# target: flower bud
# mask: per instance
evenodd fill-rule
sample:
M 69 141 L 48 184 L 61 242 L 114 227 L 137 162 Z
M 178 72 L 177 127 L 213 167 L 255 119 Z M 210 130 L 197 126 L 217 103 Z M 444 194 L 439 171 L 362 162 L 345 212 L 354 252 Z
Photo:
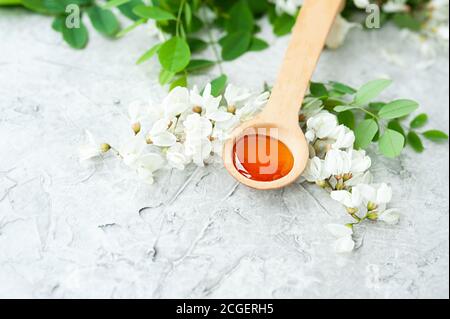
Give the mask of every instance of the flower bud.
M 298 122 L 305 122 L 306 120 L 306 116 L 303 114 L 299 114 L 298 120 L 300 121 Z
M 319 187 L 324 188 L 328 187 L 327 186 L 327 185 L 326 181 L 322 180 L 318 180 L 317 182 L 316 180 L 316 183 Z
M 153 144 L 153 143 L 152 139 L 148 136 L 146 138 L 146 143 L 149 145 Z
M 107 152 L 111 149 L 111 146 L 110 145 L 106 143 L 102 143 L 100 146 L 100 149 L 102 153 L 106 153 Z
M 368 212 L 369 211 L 373 211 L 377 209 L 378 207 L 375 203 L 371 202 L 370 201 L 367 205 Z
M 338 179 L 337 177 L 335 178 L 339 181 L 338 182 L 335 187 L 337 191 L 338 190 L 339 192 L 339 190 L 343 190 L 345 189 L 345 185 L 341 179 Z
M 378 213 L 376 212 L 370 212 L 367 216 L 367 218 L 374 221 L 378 219 Z
M 343 177 L 344 182 L 348 181 L 349 180 L 353 177 L 352 173 L 346 173 L 348 174 L 344 174 Z
M 227 112 L 234 114 L 235 114 L 237 109 L 236 106 L 232 105 L 229 105 L 227 108 Z
M 202 107 L 198 106 L 194 106 L 192 110 L 195 114 L 196 113 L 201 114 L 202 112 Z
M 135 123 L 131 126 L 133 131 L 135 134 L 136 136 L 141 130 L 141 125 L 138 121 L 137 123 Z
M 358 212 L 358 208 L 354 208 L 348 207 L 346 209 L 349 214 L 352 215 L 356 214 Z

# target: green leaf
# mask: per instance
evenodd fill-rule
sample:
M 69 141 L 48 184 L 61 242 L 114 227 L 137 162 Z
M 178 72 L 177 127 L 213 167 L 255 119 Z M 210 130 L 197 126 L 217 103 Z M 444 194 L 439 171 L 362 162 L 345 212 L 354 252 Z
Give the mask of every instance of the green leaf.
M 147 51 L 137 60 L 136 64 L 140 64 L 152 58 L 158 51 L 161 48 L 162 44 L 157 44 L 155 45 Z
M 401 134 L 396 131 L 388 129 L 384 133 L 379 140 L 379 147 L 382 154 L 389 158 L 393 158 L 398 157 L 401 153 L 405 145 L 405 137 Z
M 331 82 L 332 88 L 334 90 L 338 92 L 343 94 L 347 94 L 351 95 L 356 93 L 357 91 L 353 88 L 344 84 L 337 82 Z
M 225 29 L 228 33 L 241 32 L 245 31 L 250 33 L 253 31 L 255 24 L 254 18 L 251 10 L 246 0 L 240 0 L 230 9 L 229 14 L 230 18 L 226 21 Z
M 191 72 L 193 72 L 211 67 L 215 65 L 216 63 L 216 62 L 208 60 L 200 59 L 196 60 L 191 60 L 187 67 L 186 66 L 186 71 Z
M 167 84 L 175 77 L 175 73 L 164 69 L 162 69 L 159 76 L 159 81 L 161 85 L 163 85 Z
M 251 45 L 250 46 L 249 51 L 255 51 L 255 52 L 264 50 L 268 48 L 269 46 L 269 44 L 265 41 L 261 39 L 254 37 L 253 37 L 251 41 Z
M 311 94 L 315 97 L 326 97 L 330 94 L 329 93 L 327 89 L 324 84 L 311 82 L 310 86 L 310 90 Z
M 165 42 L 158 51 L 159 60 L 163 68 L 168 71 L 175 73 L 182 71 L 189 63 L 191 55 L 189 47 L 185 39 L 176 36 Z
M 354 130 L 355 126 L 355 117 L 353 112 L 349 111 L 346 111 L 339 113 L 337 116 L 339 123 L 340 124 L 344 125 L 349 128 L 349 129 Z
M 419 105 L 417 102 L 410 100 L 397 100 L 387 104 L 380 110 L 379 115 L 381 118 L 386 119 L 391 119 L 400 118 L 404 116 L 408 115 L 418 109 Z
M 391 120 L 388 124 L 388 128 L 390 129 L 398 132 L 404 136 L 406 136 L 406 134 L 403 128 L 400 123 L 396 118 L 395 120 Z
M 339 105 L 334 108 L 335 113 L 336 112 L 338 112 L 338 113 L 347 111 L 355 109 L 360 109 L 360 107 L 359 106 L 349 105 Z
M 242 55 L 247 52 L 250 46 L 252 37 L 251 33 L 246 31 L 240 31 L 229 34 L 220 41 L 222 48 L 222 56 L 223 60 L 228 61 L 234 60 Z
M 107 36 L 112 36 L 116 35 L 120 28 L 119 22 L 113 13 L 109 10 L 103 9 L 97 6 L 93 6 L 89 8 L 88 7 L 87 12 L 89 17 L 95 29 L 101 33 Z
M 133 8 L 133 13 L 142 18 L 148 19 L 152 19 L 157 21 L 176 20 L 176 17 L 170 12 L 165 10 L 158 7 L 152 6 L 139 5 L 139 6 Z
M 64 15 L 60 15 L 55 17 L 52 23 L 52 27 L 55 31 L 60 32 L 64 31 L 63 30 L 66 18 Z
M 222 74 L 222 75 L 212 81 L 211 84 L 212 89 L 211 90 L 211 94 L 216 97 L 217 97 L 223 93 L 225 89 L 227 82 L 228 79 L 226 75 Z
M 399 14 L 395 14 L 393 20 L 396 25 L 401 28 L 404 28 L 417 32 L 421 30 L 421 21 L 418 20 L 408 13 L 397 13 Z
M 192 11 L 191 7 L 188 2 L 186 2 L 185 5 L 184 13 L 186 25 L 188 29 L 190 28 L 192 21 L 192 16 L 193 18 Z
M 184 75 L 182 76 L 171 83 L 170 87 L 170 91 L 177 87 L 187 87 L 187 79 L 186 75 Z
M 447 141 L 449 137 L 448 136 L 447 134 L 441 131 L 437 130 L 430 130 L 423 133 L 423 136 L 429 140 L 433 141 L 434 142 L 443 142 Z
M 140 5 L 144 5 L 145 4 L 141 1 L 143 0 L 132 0 L 128 2 L 118 6 L 118 8 L 123 15 L 130 19 L 134 21 L 139 21 L 137 20 L 142 19 L 133 12 L 133 8 Z
M 412 131 L 410 131 L 407 136 L 407 141 L 408 143 L 416 152 L 421 153 L 424 151 L 424 147 L 421 139 L 419 136 L 419 135 Z
M 64 40 L 73 48 L 78 49 L 80 49 L 85 48 L 88 42 L 88 32 L 86 28 L 82 22 L 80 20 L 80 27 L 78 28 L 68 28 L 64 22 L 62 32 Z
M 296 19 L 295 18 L 287 14 L 282 14 L 281 16 L 277 16 L 273 24 L 274 33 L 278 36 L 282 36 L 286 35 L 290 33 L 295 24 Z
M 125 4 L 131 1 L 132 0 L 109 0 L 108 2 L 103 5 L 102 6 L 103 9 L 109 9 L 120 6 L 121 5 Z
M 188 44 L 192 53 L 201 51 L 207 48 L 208 44 L 204 41 L 200 39 L 196 38 L 187 38 Z
M 379 96 L 381 92 L 385 90 L 387 87 L 391 85 L 392 81 L 387 79 L 380 79 L 369 82 L 361 87 L 357 92 L 355 98 L 353 102 L 354 105 L 362 106 L 368 103 L 378 96 Z
M 355 143 L 355 147 L 359 149 L 364 149 L 368 147 L 371 143 L 376 135 L 379 129 L 378 125 L 376 121 L 372 119 L 367 119 L 369 120 L 365 120 L 358 124 L 354 132 L 356 138 Z
M 417 116 L 411 121 L 410 126 L 410 127 L 415 129 L 420 128 L 426 125 L 428 121 L 428 115 L 424 113 L 421 114 Z
M 145 19 L 141 19 L 134 22 L 134 23 L 121 30 L 121 31 L 116 34 L 117 39 L 118 38 L 123 36 L 130 32 L 140 25 L 145 23 L 146 21 Z

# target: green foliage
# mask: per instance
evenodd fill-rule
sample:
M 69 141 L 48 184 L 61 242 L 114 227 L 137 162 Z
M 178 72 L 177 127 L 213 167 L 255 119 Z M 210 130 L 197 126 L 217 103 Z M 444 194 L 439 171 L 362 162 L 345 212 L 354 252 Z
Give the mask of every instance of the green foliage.
M 277 12 L 274 4 L 268 0 L 154 0 L 150 1 L 136 0 L 21 0 L 23 5 L 29 9 L 41 13 L 55 16 L 52 26 L 54 30 L 61 32 L 65 41 L 73 48 L 85 48 L 88 37 L 87 30 L 83 25 L 78 31 L 68 30 L 62 26 L 68 14 L 65 10 L 68 4 L 79 4 L 82 16 L 88 16 L 94 28 L 103 35 L 109 37 L 121 37 L 146 23 L 155 24 L 159 31 L 164 34 L 165 41 L 147 50 L 138 60 L 138 64 L 148 60 L 157 53 L 163 69 L 172 73 L 183 73 L 188 79 L 189 73 L 205 70 L 210 66 L 217 65 L 222 72 L 221 64 L 225 61 L 232 61 L 250 52 L 258 52 L 268 48 L 269 44 L 258 36 L 260 19 L 267 16 L 275 35 L 282 36 L 289 34 L 295 24 L 296 15 Z M 330 83 L 325 91 L 323 86 L 312 87 L 312 95 L 325 99 L 328 106 L 339 107 L 335 110 L 341 112 L 351 112 L 340 116 L 341 120 L 349 124 L 355 121 L 348 116 L 352 111 L 370 102 L 391 84 L 389 80 L 379 80 L 358 90 L 338 82 Z M 406 0 L 411 10 L 405 13 L 393 14 L 383 14 L 383 21 L 391 20 L 399 27 L 416 31 L 420 31 L 427 17 L 426 13 L 428 0 Z M 214 60 L 207 64 L 198 62 L 203 57 L 195 57 L 196 62 L 189 63 L 191 54 L 198 54 L 209 48 L 215 55 Z M 356 12 L 361 11 L 351 1 L 347 1 L 347 5 L 343 13 L 350 21 Z M 121 30 L 116 16 L 118 12 L 132 21 Z M 341 105 L 338 97 L 355 94 L 353 103 Z M 168 83 L 167 78 L 178 82 L 179 76 L 169 76 L 169 72 L 162 72 L 162 83 Z M 213 37 L 213 29 L 225 35 L 220 40 Z M 216 16 L 211 19 L 204 15 L 205 7 Z M 182 52 L 172 53 L 167 48 L 179 48 Z M 377 0 L 381 5 L 388 0 Z M 177 38 L 172 42 L 168 42 L 173 38 Z M 190 50 L 186 49 L 186 43 Z M 180 61 L 174 61 L 179 57 Z
M 429 120 L 428 115 L 424 113 L 409 118 L 420 107 L 417 102 L 405 99 L 400 99 L 389 102 L 373 102 L 393 81 L 383 79 L 371 81 L 356 90 L 349 86 L 338 82 L 320 83 L 311 83 L 308 97 L 320 100 L 324 108 L 337 115 L 340 124 L 344 124 L 355 132 L 355 149 L 366 149 L 373 144 L 378 144 L 379 151 L 387 157 L 392 158 L 399 156 L 407 144 L 417 152 L 422 153 L 425 149 L 423 138 L 435 142 L 444 142 L 448 140 L 448 134 L 438 130 L 430 130 L 423 132 L 416 131 L 425 127 Z

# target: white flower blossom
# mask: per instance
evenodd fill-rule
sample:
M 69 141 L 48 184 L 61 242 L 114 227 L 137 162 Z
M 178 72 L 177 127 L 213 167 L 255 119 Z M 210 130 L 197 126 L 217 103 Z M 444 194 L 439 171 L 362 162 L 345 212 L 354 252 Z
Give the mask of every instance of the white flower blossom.
M 105 150 L 106 149 L 102 148 L 102 144 L 98 143 L 97 142 L 90 131 L 86 130 L 85 132 L 86 138 L 86 142 L 79 147 L 79 157 L 80 161 L 86 161 L 100 156 Z
M 268 0 L 271 2 L 275 4 L 276 10 L 278 14 L 281 14 L 286 13 L 292 16 L 296 15 L 300 7 L 303 3 L 303 0 Z
M 228 106 L 233 106 L 237 108 L 238 105 L 243 105 L 252 95 L 252 94 L 249 90 L 229 84 L 226 89 L 224 95 L 224 97 L 226 101 Z
M 259 94 L 253 95 L 253 96 L 249 98 L 242 108 L 238 108 L 236 112 L 236 116 L 242 121 L 246 121 L 249 120 L 263 108 L 267 103 L 270 94 L 269 92 L 265 92 L 261 94 Z
M 380 213 L 378 217 L 378 220 L 382 221 L 390 225 L 394 225 L 398 223 L 400 218 L 400 215 L 397 209 L 389 209 Z
M 180 143 L 175 143 L 174 145 L 170 147 L 167 151 L 166 156 L 168 163 L 170 166 L 180 170 L 184 170 L 185 166 L 186 165 L 190 162 L 190 158 L 186 155 L 184 145 Z
M 370 0 L 353 0 L 354 3 L 357 8 L 363 9 L 367 8 L 370 4 Z
M 334 245 L 334 250 L 338 253 L 348 253 L 353 251 L 355 247 L 355 243 L 352 238 L 353 230 L 349 227 L 343 225 L 335 224 L 326 225 L 327 230 L 337 239 Z
M 193 106 L 191 104 L 189 90 L 183 87 L 175 87 L 162 102 L 162 108 L 164 111 L 164 117 L 171 120 L 175 117 L 181 114 Z
M 319 158 L 318 157 L 314 157 L 308 161 L 305 171 L 304 171 L 302 176 L 309 182 L 320 182 L 325 180 L 329 178 L 331 176 L 330 175 L 325 168 L 325 162 Z
M 310 118 L 307 122 L 307 128 L 311 137 L 313 133 L 315 138 L 323 139 L 333 135 L 332 134 L 338 125 L 338 121 L 336 116 L 326 111 L 321 111 L 316 115 Z
M 382 8 L 384 12 L 389 13 L 407 12 L 409 10 L 409 6 L 406 4 L 406 0 L 391 0 L 382 6 L 384 7 Z
M 365 154 L 367 153 L 363 150 L 352 150 L 351 153 L 351 168 L 350 170 L 353 175 L 362 174 L 366 172 L 371 166 L 372 162 L 370 157 Z
M 343 125 L 339 125 L 331 134 L 332 138 L 336 141 L 332 144 L 332 149 L 345 149 L 352 148 L 354 144 L 355 140 L 355 136 L 353 132 L 350 129 Z
M 194 163 L 199 166 L 204 166 L 204 162 L 210 155 L 212 150 L 212 146 L 209 137 L 211 134 L 213 129 L 212 124 L 208 119 L 203 117 L 196 113 L 189 115 L 183 124 L 186 130 L 185 152 L 187 156 L 192 157 Z
M 201 95 L 195 86 L 191 93 L 191 102 L 194 106 L 202 108 L 202 113 L 206 118 L 217 122 L 226 121 L 230 119 L 234 115 L 230 113 L 224 108 L 219 105 L 222 99 L 221 97 L 214 97 L 211 93 L 211 84 L 208 84 Z
M 330 175 L 339 176 L 350 173 L 351 169 L 351 158 L 348 152 L 332 149 L 325 155 L 325 169 Z
M 331 195 L 331 198 L 339 202 L 348 208 L 358 208 L 362 203 L 363 199 L 359 188 L 353 188 L 352 192 L 347 191 L 343 190 L 339 191 L 332 191 L 330 195 Z
M 172 120 L 162 119 L 156 122 L 155 122 L 152 128 L 147 137 L 148 142 L 154 145 L 162 147 L 170 147 L 174 145 L 177 141 L 176 136 L 172 133 L 168 131 L 172 124 Z
M 389 203 L 392 199 L 392 188 L 383 182 L 382 184 L 376 185 L 361 184 L 355 187 L 360 189 L 363 199 L 366 205 L 371 204 L 381 207 L 385 207 L 385 205 Z

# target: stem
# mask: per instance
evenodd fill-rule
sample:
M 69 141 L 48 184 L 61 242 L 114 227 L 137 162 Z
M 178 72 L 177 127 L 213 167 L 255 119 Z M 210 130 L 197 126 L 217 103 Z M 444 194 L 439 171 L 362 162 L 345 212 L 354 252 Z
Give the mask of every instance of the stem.
M 207 20 L 204 16 L 202 17 L 206 27 L 209 41 L 209 43 L 211 47 L 217 63 L 217 65 L 219 69 L 221 74 L 224 74 L 221 57 L 217 49 L 216 44 L 217 46 L 217 41 L 214 37 L 211 30 L 212 29 L 210 25 L 206 22 Z
M 378 116 L 371 112 L 361 107 L 357 109 L 359 109 L 360 110 L 371 116 L 375 119 L 380 120 L 380 118 Z
M 181 14 L 182 14 L 185 2 L 185 0 L 182 0 L 180 4 L 179 10 L 178 11 L 176 27 L 176 36 L 179 36 L 179 30 L 181 22 Z

